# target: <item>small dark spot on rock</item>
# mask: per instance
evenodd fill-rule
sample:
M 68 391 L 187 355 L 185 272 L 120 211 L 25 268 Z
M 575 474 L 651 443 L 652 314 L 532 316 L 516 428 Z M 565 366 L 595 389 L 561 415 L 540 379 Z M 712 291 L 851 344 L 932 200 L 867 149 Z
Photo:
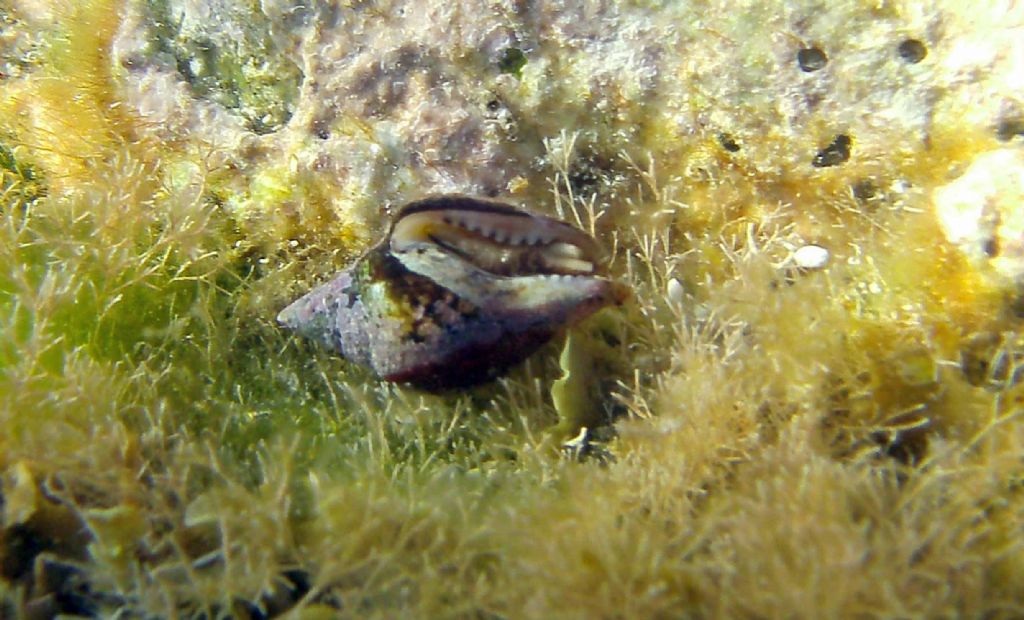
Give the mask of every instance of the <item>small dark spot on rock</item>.
M 1010 140 L 1017 136 L 1024 136 L 1024 118 L 1017 117 L 1002 120 L 996 127 L 996 135 L 999 140 L 1005 142 Z
M 991 237 L 984 242 L 983 247 L 983 251 L 987 257 L 991 258 L 997 256 L 999 253 L 999 246 L 998 239 L 994 237 Z
M 570 171 L 568 179 L 571 186 L 575 192 L 580 193 L 595 186 L 599 179 L 597 173 L 592 169 L 588 167 L 576 168 Z
M 596 153 L 588 147 L 582 147 L 577 158 L 571 163 L 566 178 L 570 188 L 575 195 L 588 196 L 596 192 L 598 188 L 612 181 L 613 174 L 613 162 L 601 153 Z
M 511 47 L 504 50 L 498 64 L 501 73 L 512 74 L 520 76 L 523 68 L 527 62 L 526 54 L 519 48 Z
M 813 72 L 824 68 L 828 60 L 827 55 L 820 48 L 814 47 L 810 47 L 799 50 L 797 54 L 798 63 L 802 71 L 807 72 Z
M 732 136 L 726 133 L 720 133 L 718 136 L 718 140 L 721 146 L 728 152 L 738 152 L 741 148 L 741 147 Z
M 315 137 L 321 140 L 326 140 L 331 136 L 330 127 L 334 118 L 333 115 L 323 115 L 313 120 L 310 124 L 310 131 Z
M 917 64 L 927 56 L 927 49 L 921 41 L 916 39 L 906 39 L 899 44 L 898 49 L 899 56 L 905 61 L 911 64 Z
M 830 144 L 818 152 L 812 161 L 812 166 L 817 167 L 832 167 L 844 163 L 849 160 L 851 141 L 850 137 L 844 134 L 838 134 Z
M 852 187 L 852 191 L 854 198 L 863 203 L 871 200 L 878 195 L 878 188 L 872 180 L 868 179 L 863 179 L 856 182 Z

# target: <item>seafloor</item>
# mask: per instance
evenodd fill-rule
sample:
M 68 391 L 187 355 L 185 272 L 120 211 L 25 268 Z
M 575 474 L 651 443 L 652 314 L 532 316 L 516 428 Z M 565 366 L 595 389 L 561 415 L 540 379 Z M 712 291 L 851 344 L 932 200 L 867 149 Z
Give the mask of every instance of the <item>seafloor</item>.
M 1024 5 L 1009 0 L 684 2 L 656 1 L 0 0 L 0 617 L 235 618 L 1021 618 L 1024 602 Z M 384 232 L 395 207 L 425 195 L 451 192 L 491 197 L 574 222 L 595 234 L 633 298 L 578 325 L 561 364 L 557 341 L 492 385 L 435 395 L 380 382 L 371 373 L 277 328 L 279 309 L 353 260 Z M 583 425 L 593 442 L 559 450 Z

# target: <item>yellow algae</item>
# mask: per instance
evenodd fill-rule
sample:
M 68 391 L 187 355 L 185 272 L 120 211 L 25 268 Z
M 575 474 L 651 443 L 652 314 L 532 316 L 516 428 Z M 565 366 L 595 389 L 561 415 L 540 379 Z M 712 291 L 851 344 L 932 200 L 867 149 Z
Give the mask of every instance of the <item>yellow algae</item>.
M 715 4 L 538 2 L 525 11 L 401 2 L 324 8 L 263 1 L 226 62 L 210 62 L 177 25 L 201 24 L 219 51 L 238 25 L 204 3 L 167 1 L 168 21 L 156 26 L 140 2 L 31 3 L 20 0 L 0 8 L 0 27 L 31 29 L 32 48 L 6 28 L 0 44 L 0 108 L 0 615 L 145 615 L 165 617 L 676 617 L 1012 617 L 1022 610 L 1024 363 L 1019 287 L 960 250 L 939 226 L 934 195 L 990 152 L 1020 148 L 1020 7 L 898 2 L 879 7 L 814 2 Z M 436 396 L 388 385 L 277 330 L 272 319 L 286 303 L 347 265 L 383 231 L 391 208 L 427 193 L 512 196 L 527 210 L 558 215 L 593 232 L 635 297 L 613 320 L 588 322 L 560 353 L 550 347 L 494 385 Z M 586 419 L 615 459 L 577 462 L 555 455 L 547 438 L 559 412 L 576 427 Z M 300 71 L 274 78 L 273 64 L 235 62 L 271 50 Z M 811 243 L 829 253 L 821 268 L 801 268 L 793 254 Z M 802 70 L 796 54 L 812 44 L 828 57 L 816 72 Z M 848 158 L 821 156 L 840 134 L 850 137 Z M 586 338 L 599 352 L 587 361 L 570 355 Z M 910 38 L 925 49 L 912 63 L 899 49 Z M 996 176 L 990 185 L 1004 199 L 1015 192 Z
M 37 161 L 47 173 L 50 187 L 57 191 L 90 181 L 93 175 L 100 174 L 109 150 L 138 141 L 132 116 L 117 99 L 111 79 L 111 61 L 109 50 L 114 33 L 119 24 L 118 11 L 121 1 L 91 0 L 86 2 L 59 4 L 53 10 L 60 17 L 46 36 L 50 43 L 41 71 L 6 86 L 0 104 L 5 124 L 12 123 L 18 143 L 24 146 L 32 161 Z M 138 153 L 143 155 L 147 151 L 139 146 Z

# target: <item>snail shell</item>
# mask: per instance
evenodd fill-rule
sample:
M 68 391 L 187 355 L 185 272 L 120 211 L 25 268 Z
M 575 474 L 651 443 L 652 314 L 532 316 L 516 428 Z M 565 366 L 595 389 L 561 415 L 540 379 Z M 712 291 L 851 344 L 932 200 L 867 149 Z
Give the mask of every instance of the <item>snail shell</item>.
M 603 275 L 599 249 L 593 237 L 564 222 L 526 212 L 499 202 L 459 196 L 438 196 L 410 203 L 398 212 L 387 236 L 349 268 L 285 308 L 277 317 L 282 325 L 338 351 L 349 360 L 369 367 L 385 380 L 409 383 L 427 390 L 441 390 L 487 382 L 525 358 L 558 333 L 606 305 L 623 303 L 629 289 Z

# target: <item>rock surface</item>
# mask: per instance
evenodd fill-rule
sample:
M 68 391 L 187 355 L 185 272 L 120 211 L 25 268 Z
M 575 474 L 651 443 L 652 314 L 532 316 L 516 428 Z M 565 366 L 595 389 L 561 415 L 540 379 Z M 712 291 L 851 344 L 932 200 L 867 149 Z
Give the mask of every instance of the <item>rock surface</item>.
M 245 186 L 231 190 L 230 205 L 249 216 L 287 208 L 297 197 L 268 196 L 255 177 L 288 161 L 283 182 L 305 177 L 328 189 L 328 208 L 336 217 L 377 227 L 382 218 L 381 207 L 432 193 L 457 192 L 549 202 L 547 176 L 560 158 L 574 189 L 612 202 L 636 177 L 622 157 L 650 154 L 700 183 L 727 175 L 730 161 L 757 181 L 792 184 L 838 181 L 882 187 L 904 182 L 906 163 L 963 135 L 1012 138 L 1019 107 L 1024 43 L 1008 25 L 1020 20 L 1020 7 L 976 11 L 953 3 L 930 6 L 897 3 L 872 11 L 858 3 L 742 3 L 727 9 L 682 3 L 653 8 L 643 4 L 553 0 L 525 3 L 480 0 L 458 5 L 397 0 L 341 6 L 282 1 L 242 5 L 178 0 L 150 3 L 132 0 L 113 48 L 123 96 L 161 137 L 217 146 L 218 157 L 247 172 Z M 765 198 L 787 201 L 795 196 L 774 184 Z
M 1024 151 L 1017 149 L 1002 149 L 981 154 L 975 158 L 963 174 L 949 183 L 935 190 L 933 199 L 936 215 L 948 240 L 958 246 L 971 261 L 1019 287 L 1024 287 Z

